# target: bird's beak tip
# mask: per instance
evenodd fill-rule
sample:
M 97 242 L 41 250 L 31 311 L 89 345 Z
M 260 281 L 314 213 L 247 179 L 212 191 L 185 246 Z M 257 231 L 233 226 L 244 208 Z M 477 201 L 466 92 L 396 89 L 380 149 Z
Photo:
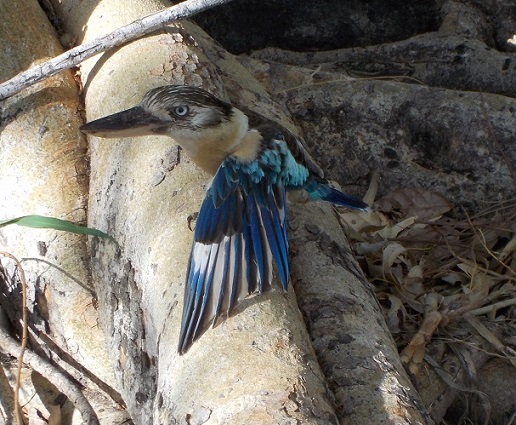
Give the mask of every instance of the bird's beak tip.
M 95 132 L 94 127 L 93 130 L 91 124 L 95 122 L 94 121 L 92 122 L 86 123 L 80 126 L 79 129 L 82 133 L 89 134 L 94 134 Z
M 158 133 L 157 129 L 163 127 L 163 123 L 147 112 L 142 108 L 138 106 L 115 114 L 86 123 L 79 128 L 83 133 L 95 136 L 108 138 L 129 137 L 148 135 Z

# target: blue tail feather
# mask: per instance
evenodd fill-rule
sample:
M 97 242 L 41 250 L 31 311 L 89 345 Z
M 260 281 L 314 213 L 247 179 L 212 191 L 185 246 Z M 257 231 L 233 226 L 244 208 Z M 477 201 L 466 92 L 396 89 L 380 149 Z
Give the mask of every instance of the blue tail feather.
M 336 189 L 331 187 L 324 183 L 313 180 L 310 180 L 303 188 L 309 193 L 311 200 L 322 200 L 341 206 L 357 209 L 364 210 L 368 209 L 368 205 L 361 200 L 353 196 L 344 193 Z

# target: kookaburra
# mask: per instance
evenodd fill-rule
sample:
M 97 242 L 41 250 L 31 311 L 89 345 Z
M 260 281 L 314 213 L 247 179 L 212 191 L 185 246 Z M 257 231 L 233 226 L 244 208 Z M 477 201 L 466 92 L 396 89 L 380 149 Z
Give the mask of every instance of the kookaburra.
M 209 185 L 196 222 L 186 281 L 182 321 L 178 349 L 181 354 L 222 314 L 229 315 L 236 304 L 251 293 L 267 291 L 271 286 L 274 262 L 283 290 L 287 289 L 289 277 L 286 192 L 293 190 L 305 190 L 311 200 L 321 200 L 356 209 L 366 209 L 367 205 L 362 201 L 330 187 L 321 170 L 309 155 L 297 137 L 280 125 L 266 119 L 256 123 L 254 115 L 247 114 L 200 88 L 188 86 L 169 85 L 150 90 L 136 107 L 84 124 L 80 129 L 90 135 L 112 138 L 147 135 L 168 135 L 176 141 L 199 167 L 214 176 Z

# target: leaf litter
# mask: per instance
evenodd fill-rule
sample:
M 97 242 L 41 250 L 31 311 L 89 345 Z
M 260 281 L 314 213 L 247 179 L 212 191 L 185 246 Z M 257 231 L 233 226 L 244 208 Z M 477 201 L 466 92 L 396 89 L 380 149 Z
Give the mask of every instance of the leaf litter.
M 415 380 L 430 367 L 451 387 L 449 380 L 442 378 L 443 371 L 436 368 L 436 360 L 444 363 L 451 352 L 462 360 L 463 368 L 473 381 L 476 376 L 477 367 L 470 360 L 472 350 L 490 354 L 486 357 L 504 357 L 516 367 L 516 207 L 516 199 L 489 204 L 476 214 L 470 215 L 463 209 L 456 207 L 442 194 L 425 189 L 407 188 L 390 193 L 375 202 L 373 210 L 365 212 L 345 211 L 341 215 L 358 262 L 372 284 L 405 367 Z

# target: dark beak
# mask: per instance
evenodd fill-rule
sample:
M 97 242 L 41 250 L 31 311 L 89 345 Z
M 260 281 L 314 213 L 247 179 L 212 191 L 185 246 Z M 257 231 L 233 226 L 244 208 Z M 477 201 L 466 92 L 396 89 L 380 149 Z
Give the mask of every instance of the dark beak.
M 140 106 L 135 107 L 100 119 L 92 121 L 81 126 L 80 130 L 85 133 L 100 137 L 108 138 L 131 137 L 158 134 L 163 134 L 167 126 L 167 124 L 147 112 Z

